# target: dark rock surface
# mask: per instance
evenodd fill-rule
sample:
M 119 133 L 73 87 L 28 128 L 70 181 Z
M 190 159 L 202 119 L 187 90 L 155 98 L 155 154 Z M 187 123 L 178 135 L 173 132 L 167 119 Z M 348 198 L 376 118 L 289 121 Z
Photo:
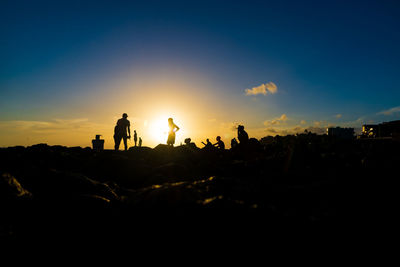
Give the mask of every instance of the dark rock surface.
M 399 144 L 389 140 L 337 140 L 310 134 L 271 138 L 262 144 L 253 138 L 246 147 L 240 146 L 226 151 L 196 149 L 184 146 L 172 148 L 162 145 L 153 148 L 136 147 L 126 151 L 94 151 L 88 148 L 36 145 L 29 147 L 13 147 L 0 149 L 0 205 L 1 209 L 0 236 L 1 240 L 18 240 L 28 238 L 55 237 L 109 236 L 121 238 L 127 234 L 137 235 L 147 231 L 160 233 L 188 229 L 200 235 L 208 229 L 247 229 L 251 231 L 274 231 L 277 227 L 310 226 L 330 226 L 352 221 L 356 215 L 372 211 L 374 202 L 371 198 L 384 195 L 392 183 L 400 162 Z

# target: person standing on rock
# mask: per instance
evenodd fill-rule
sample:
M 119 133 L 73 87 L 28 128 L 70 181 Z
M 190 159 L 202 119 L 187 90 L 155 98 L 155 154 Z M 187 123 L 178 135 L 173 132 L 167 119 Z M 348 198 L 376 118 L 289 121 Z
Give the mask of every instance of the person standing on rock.
M 137 133 L 135 129 L 134 132 L 134 138 L 135 148 L 137 145 L 137 139 L 138 141 L 137 137 Z
M 122 116 L 122 118 L 118 120 L 116 125 L 114 129 L 114 136 L 115 146 L 115 150 L 119 150 L 120 143 L 123 138 L 124 143 L 124 147 L 126 151 L 127 149 L 127 139 L 130 139 L 131 137 L 130 128 L 130 124 L 129 120 L 127 120 L 128 115 L 125 112 Z
M 244 130 L 244 126 L 243 125 L 239 125 L 238 128 L 238 137 L 240 144 L 247 144 L 249 139 L 247 132 Z
M 167 145 L 169 146 L 173 146 L 175 142 L 175 138 L 176 134 L 175 134 L 180 128 L 174 123 L 172 118 L 169 118 L 168 121 L 169 132 L 167 141 Z

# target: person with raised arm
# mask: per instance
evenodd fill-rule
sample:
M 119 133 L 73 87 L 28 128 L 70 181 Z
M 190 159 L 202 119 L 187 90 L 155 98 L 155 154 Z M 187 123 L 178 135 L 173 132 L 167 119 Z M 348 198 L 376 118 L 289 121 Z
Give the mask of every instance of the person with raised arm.
M 175 142 L 176 134 L 176 133 L 180 128 L 174 123 L 172 118 L 169 118 L 168 121 L 169 132 L 167 141 L 167 145 L 169 146 L 173 146 Z

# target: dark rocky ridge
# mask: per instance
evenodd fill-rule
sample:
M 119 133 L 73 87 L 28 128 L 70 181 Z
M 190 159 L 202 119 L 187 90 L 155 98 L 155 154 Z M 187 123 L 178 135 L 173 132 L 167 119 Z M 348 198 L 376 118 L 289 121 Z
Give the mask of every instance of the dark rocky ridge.
M 0 149 L 0 206 L 3 214 L 0 224 L 0 235 L 3 240 L 16 240 L 32 237 L 55 236 L 62 237 L 93 235 L 121 237 L 129 233 L 135 235 L 146 229 L 155 229 L 159 232 L 189 228 L 201 233 L 207 229 L 244 228 L 266 230 L 289 226 L 323 226 L 352 221 L 356 215 L 373 210 L 373 197 L 384 195 L 393 181 L 393 173 L 398 173 L 400 144 L 389 140 L 340 140 L 310 134 L 296 136 L 276 137 L 262 145 L 254 138 L 248 146 L 224 151 L 191 149 L 185 146 L 172 148 L 160 145 L 155 148 L 132 148 L 128 151 L 94 151 L 88 148 L 36 145 L 29 147 L 13 147 Z

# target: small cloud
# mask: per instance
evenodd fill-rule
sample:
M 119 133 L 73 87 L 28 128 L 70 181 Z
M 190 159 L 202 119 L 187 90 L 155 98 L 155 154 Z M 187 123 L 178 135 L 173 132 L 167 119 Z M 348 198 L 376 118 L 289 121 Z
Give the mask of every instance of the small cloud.
M 280 118 L 278 120 L 282 121 L 286 121 L 288 119 L 286 114 L 282 114 Z
M 272 120 L 268 120 L 264 121 L 264 125 L 268 127 L 268 126 L 275 125 L 279 125 L 283 122 L 284 122 L 289 119 L 288 118 L 286 114 L 282 114 L 279 118 L 276 118 Z
M 342 116 L 342 114 L 338 114 L 334 116 L 337 118 L 341 118 Z
M 270 135 L 274 135 L 278 134 L 278 132 L 275 128 L 269 127 L 270 128 L 266 128 L 265 131 L 266 133 Z
M 384 115 L 389 116 L 400 112 L 400 106 L 396 106 L 398 107 L 394 107 L 387 110 L 383 110 L 383 111 L 377 113 L 377 115 Z
M 268 93 L 272 94 L 275 94 L 277 91 L 277 86 L 273 82 L 269 82 L 269 83 L 262 84 L 256 87 L 254 87 L 251 89 L 245 89 L 246 96 L 247 95 L 260 95 L 258 94 L 267 95 Z
M 307 123 L 305 120 L 301 120 L 300 123 L 301 124 L 303 125 Z
M 327 121 L 323 120 L 319 121 L 314 121 L 313 124 L 315 127 L 327 127 L 329 124 Z

